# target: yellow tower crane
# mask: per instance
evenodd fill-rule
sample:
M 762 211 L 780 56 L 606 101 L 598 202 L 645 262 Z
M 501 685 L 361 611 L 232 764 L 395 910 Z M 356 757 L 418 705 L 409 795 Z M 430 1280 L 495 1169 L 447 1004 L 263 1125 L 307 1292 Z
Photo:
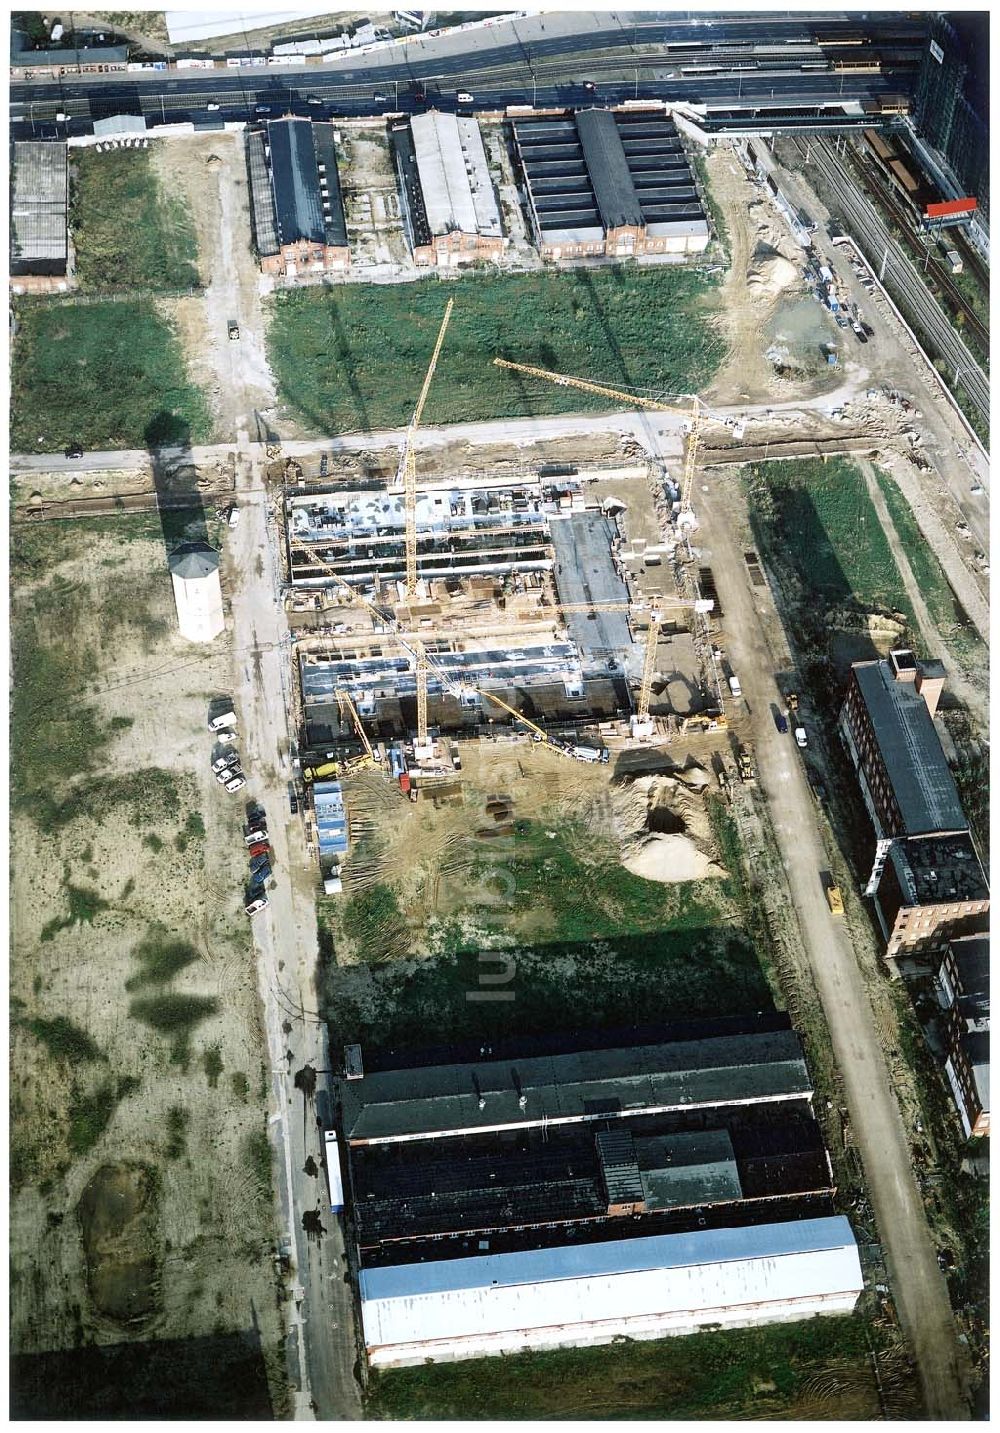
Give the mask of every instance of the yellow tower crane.
M 684 411 L 684 407 L 678 402 L 666 402 L 629 393 L 609 386 L 496 357 L 493 361 L 495 366 L 554 383 L 559 386 L 569 386 L 623 403 L 629 406 L 653 411 L 672 412 Z M 702 417 L 709 412 L 696 395 L 677 395 L 692 402 L 685 455 L 678 521 L 690 526 L 694 522 L 691 501 Z M 712 418 L 724 423 L 725 419 L 713 414 Z
M 416 487 L 415 438 L 442 347 L 454 304 L 454 298 L 448 299 L 436 342 L 414 413 L 408 428 L 397 474 L 397 484 L 404 488 L 406 574 L 406 596 L 411 599 L 416 593 L 417 579 L 416 530 Z

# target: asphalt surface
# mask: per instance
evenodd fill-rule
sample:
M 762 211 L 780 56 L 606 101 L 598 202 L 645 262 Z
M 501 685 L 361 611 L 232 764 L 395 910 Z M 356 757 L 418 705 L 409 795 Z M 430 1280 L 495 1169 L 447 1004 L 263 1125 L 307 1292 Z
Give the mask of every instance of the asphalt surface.
M 771 707 L 784 705 L 775 670 L 788 670 L 787 648 L 772 650 L 765 632 L 780 633 L 780 622 L 769 589 L 752 589 L 731 516 L 711 494 L 701 494 L 702 531 L 695 538 L 712 567 L 726 619 L 727 655 L 739 676 L 751 720 L 759 784 L 766 797 L 799 926 L 802 944 L 826 1018 L 891 1277 L 897 1309 L 916 1360 L 928 1417 L 935 1420 L 968 1419 L 970 1412 L 953 1314 L 911 1163 L 909 1144 L 858 961 L 846 925 L 830 913 L 821 876 L 827 864 L 815 803 L 792 734 L 777 732 Z M 809 730 L 808 712 L 801 712 L 802 724 Z
M 867 261 L 902 310 L 912 312 L 952 371 L 951 378 L 957 373 L 971 401 L 985 422 L 989 421 L 989 379 L 928 289 L 919 270 L 903 253 L 873 205 L 847 172 L 826 141 L 816 140 L 810 146 L 810 159 L 840 201 L 843 218 L 849 232 Z
M 716 16 L 710 21 L 692 20 L 687 14 L 651 16 L 642 12 L 579 13 L 564 12 L 412 37 L 385 48 L 316 65 L 107 74 L 14 82 L 11 88 L 11 117 L 19 133 L 64 134 L 68 124 L 53 124 L 57 112 L 69 116 L 69 133 L 88 133 L 94 119 L 120 113 L 146 114 L 148 123 L 182 123 L 198 115 L 231 122 L 289 111 L 314 115 L 378 114 L 385 110 L 456 106 L 458 91 L 474 91 L 476 109 L 532 102 L 540 106 L 617 103 L 630 98 L 756 103 L 764 107 L 850 100 L 907 87 L 909 71 L 882 75 L 841 75 L 798 72 L 798 59 L 822 56 L 812 43 L 818 28 L 832 35 L 858 29 L 850 17 L 755 15 Z M 760 71 L 732 68 L 727 76 L 685 73 L 685 66 L 721 61 L 711 46 L 749 42 L 792 47 L 786 55 L 759 56 Z M 923 22 L 892 16 L 890 28 L 899 46 L 916 53 Z

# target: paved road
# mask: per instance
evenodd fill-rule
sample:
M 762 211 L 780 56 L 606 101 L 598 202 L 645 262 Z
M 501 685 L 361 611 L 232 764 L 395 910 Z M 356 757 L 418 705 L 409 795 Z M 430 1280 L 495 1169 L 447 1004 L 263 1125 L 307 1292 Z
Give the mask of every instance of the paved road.
M 807 957 L 827 1021 L 890 1272 L 899 1315 L 917 1361 L 928 1416 L 933 1419 L 964 1419 L 971 1416 L 960 1367 L 955 1323 L 912 1167 L 907 1139 L 860 970 L 846 926 L 830 914 L 819 873 L 827 866 L 816 809 L 792 735 L 777 733 L 770 706 L 781 701 L 774 670 L 787 664 L 787 654 L 769 649 L 764 623 L 777 633 L 780 625 L 769 590 L 752 590 L 732 518 L 720 493 L 711 493 L 701 498 L 702 527 L 697 539 L 712 567 L 726 619 L 728 655 L 740 679 L 751 718 L 760 787 L 766 795 Z
M 917 267 L 904 255 L 874 206 L 846 171 L 827 142 L 817 140 L 810 145 L 811 159 L 841 203 L 844 222 L 866 260 L 905 313 L 912 312 L 951 369 L 950 382 L 958 374 L 970 400 L 985 422 L 989 421 L 989 379 L 929 291 Z
M 247 120 L 262 106 L 272 112 L 289 110 L 314 116 L 382 113 L 391 99 L 393 109 L 424 108 L 418 89 L 438 108 L 455 107 L 458 91 L 474 89 L 477 104 L 491 108 L 526 102 L 549 105 L 619 102 L 632 98 L 747 101 L 766 107 L 855 100 L 907 88 L 910 73 L 838 75 L 796 71 L 798 59 L 822 57 L 812 41 L 817 28 L 831 35 L 856 28 L 849 16 L 736 14 L 705 21 L 683 13 L 567 12 L 499 19 L 477 27 L 418 36 L 319 65 L 204 72 L 140 72 L 17 81 L 11 89 L 11 115 L 19 136 L 89 133 L 93 119 L 121 112 L 146 114 L 148 124 L 185 122 L 214 105 L 216 119 Z M 785 55 L 759 57 L 762 72 L 684 73 L 693 59 L 712 60 L 711 45 L 743 41 L 793 45 Z M 924 28 L 922 22 L 892 16 L 893 48 L 915 49 Z M 669 43 L 699 46 L 698 50 L 668 49 Z M 68 116 L 70 122 L 55 123 L 56 113 Z

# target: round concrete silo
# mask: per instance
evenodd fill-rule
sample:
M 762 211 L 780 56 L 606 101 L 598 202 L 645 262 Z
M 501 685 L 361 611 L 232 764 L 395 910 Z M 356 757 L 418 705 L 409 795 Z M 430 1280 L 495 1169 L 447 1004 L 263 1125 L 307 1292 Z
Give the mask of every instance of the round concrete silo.
M 219 555 L 214 549 L 202 542 L 190 542 L 182 545 L 173 551 L 168 558 L 181 636 L 193 642 L 209 642 L 225 630 L 219 569 Z

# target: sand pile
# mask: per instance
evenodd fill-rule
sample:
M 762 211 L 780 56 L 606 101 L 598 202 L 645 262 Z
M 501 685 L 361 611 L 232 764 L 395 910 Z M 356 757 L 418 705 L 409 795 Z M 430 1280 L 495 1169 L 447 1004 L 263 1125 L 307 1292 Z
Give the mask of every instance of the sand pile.
M 696 763 L 667 775 L 640 777 L 617 788 L 614 793 L 615 826 L 621 845 L 623 865 L 633 873 L 649 880 L 671 882 L 717 878 L 726 874 L 712 857 L 709 822 L 702 795 L 711 785 L 709 774 Z
M 798 275 L 794 264 L 781 253 L 765 248 L 758 248 L 748 269 L 747 276 L 748 290 L 756 297 L 769 300 L 774 298 L 797 281 Z
M 717 878 L 724 875 L 724 871 L 687 836 L 682 834 L 651 834 L 634 843 L 623 859 L 623 866 L 634 874 L 648 880 L 667 883 Z

